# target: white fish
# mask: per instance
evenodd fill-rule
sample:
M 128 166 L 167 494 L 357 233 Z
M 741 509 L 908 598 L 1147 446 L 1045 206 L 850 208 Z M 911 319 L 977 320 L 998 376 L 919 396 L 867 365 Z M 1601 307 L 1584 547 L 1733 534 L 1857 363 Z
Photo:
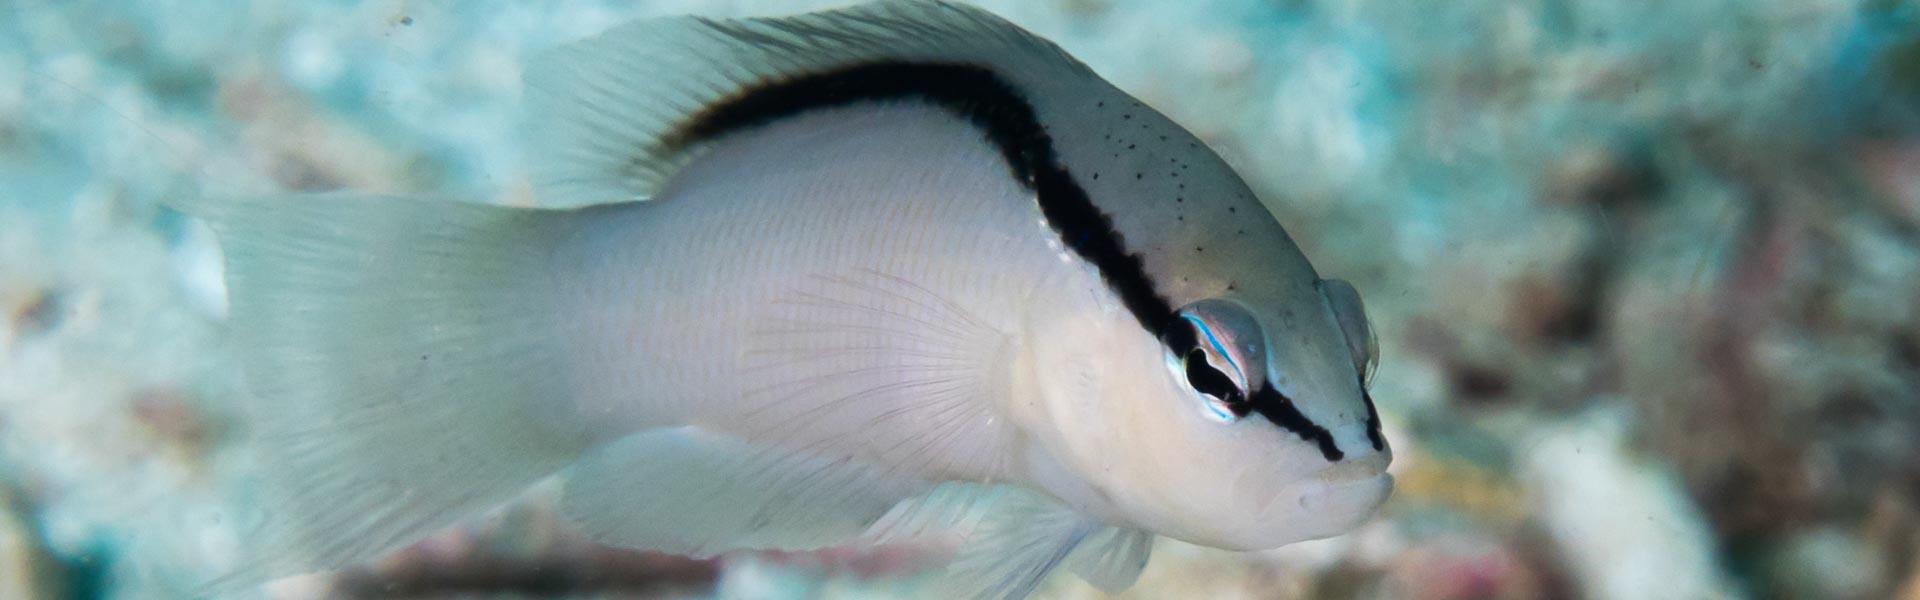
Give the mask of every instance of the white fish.
M 1357 293 L 1343 281 L 1322 279 L 1241 179 L 1190 133 L 1112 86 L 1052 44 L 980 9 L 938 2 L 891 1 L 785 18 L 718 20 L 688 17 L 640 21 L 551 52 L 527 70 L 539 194 L 582 209 L 536 209 L 360 196 L 293 197 L 259 202 L 193 201 L 182 208 L 211 222 L 225 252 L 233 334 L 245 352 L 270 518 L 253 576 L 337 568 L 389 551 L 557 475 L 564 479 L 564 513 L 601 543 L 701 556 L 745 548 L 809 549 L 913 534 L 961 515 L 983 513 L 944 593 L 985 597 L 1023 597 L 1061 564 L 1108 592 L 1132 585 L 1157 534 L 1224 549 L 1262 549 L 1339 534 L 1367 518 L 1390 493 L 1389 452 L 1366 388 L 1376 351 Z

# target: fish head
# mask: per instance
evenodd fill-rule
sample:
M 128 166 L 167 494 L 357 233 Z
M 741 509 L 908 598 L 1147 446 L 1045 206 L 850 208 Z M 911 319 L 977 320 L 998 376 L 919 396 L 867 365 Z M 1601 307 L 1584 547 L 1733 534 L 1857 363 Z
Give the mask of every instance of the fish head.
M 1312 287 L 1313 299 L 1286 310 L 1269 310 L 1267 320 L 1243 299 L 1209 297 L 1183 307 L 1167 332 L 1149 338 L 1125 321 L 1088 315 L 1054 321 L 1069 326 L 1035 342 L 1043 348 L 1058 347 L 1039 401 L 1049 408 L 1050 442 L 1086 491 L 1075 491 L 1096 514 L 1196 544 L 1239 550 L 1264 549 L 1342 534 L 1370 517 L 1386 499 L 1394 485 L 1386 469 L 1392 458 L 1366 394 L 1366 379 L 1375 362 L 1374 342 L 1356 293 L 1342 280 L 1322 280 Z
M 1342 534 L 1369 518 L 1390 494 L 1393 479 L 1385 471 L 1392 458 L 1366 394 L 1366 378 L 1375 363 L 1374 341 L 1353 288 L 1340 280 L 1323 280 L 1312 287 L 1313 301 L 1266 314 L 1236 298 L 1207 298 L 1186 305 L 1160 336 L 1147 336 L 1120 311 L 1097 311 L 1053 318 L 1046 334 L 1033 339 L 1039 405 L 1045 412 L 1042 438 L 1071 474 L 1044 479 L 1041 486 L 1099 516 L 1193 543 L 1226 549 L 1255 550 Z
M 1104 506 L 1100 513 L 1188 542 L 1230 549 L 1262 549 L 1341 534 L 1371 516 L 1391 493 L 1390 454 L 1368 387 L 1377 361 L 1377 343 L 1357 290 L 1345 281 L 1320 277 L 1278 222 L 1227 163 L 1178 127 L 1138 105 L 1124 120 L 1128 127 L 1150 126 L 1125 141 L 1136 154 L 1108 152 L 1116 133 L 1080 137 L 1070 128 L 1062 133 L 1068 156 L 1090 175 L 1081 181 L 1139 264 L 1138 278 L 1150 282 L 1155 297 L 1130 301 L 1118 290 L 1105 308 L 1075 310 L 1071 301 L 1037 308 L 1034 338 L 1039 361 L 1053 449 L 1091 490 L 1082 504 Z M 1093 178 L 1090 173 L 1143 172 L 1141 177 Z M 1160 182 L 1143 165 L 1168 165 Z M 1125 289 L 1112 283 L 1115 273 L 1102 271 L 1106 288 Z
M 1337 535 L 1359 525 L 1382 505 L 1392 489 L 1392 477 L 1385 472 L 1392 458 L 1368 389 L 1377 361 L 1377 343 L 1356 290 L 1344 280 L 1321 279 L 1285 295 L 1281 286 L 1258 293 L 1203 299 L 1186 305 L 1161 339 L 1175 403 L 1198 404 L 1201 418 L 1172 421 L 1189 453 L 1189 476 L 1175 484 L 1197 498 L 1158 507 L 1208 545 L 1238 549 L 1260 549 Z

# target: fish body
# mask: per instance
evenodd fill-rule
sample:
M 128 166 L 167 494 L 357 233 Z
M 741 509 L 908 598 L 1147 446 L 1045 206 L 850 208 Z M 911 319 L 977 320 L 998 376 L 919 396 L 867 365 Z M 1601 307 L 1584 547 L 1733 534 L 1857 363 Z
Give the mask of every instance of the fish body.
M 610 544 L 703 556 L 743 548 L 805 549 L 906 535 L 984 513 L 954 569 L 953 595 L 1025 596 L 1059 565 L 1112 592 L 1132 584 L 1157 534 L 1224 548 L 1257 549 L 1340 533 L 1371 514 L 1390 490 L 1389 453 L 1365 385 L 1373 363 L 1372 335 L 1352 286 L 1320 277 L 1239 177 L 1190 133 L 1105 82 L 1053 45 L 981 10 L 937 2 L 893 1 L 793 17 L 720 21 L 683 17 L 635 23 L 555 51 L 528 68 L 538 191 L 575 209 L 528 209 L 352 196 L 184 205 L 212 222 L 225 248 L 235 333 L 248 355 L 265 475 L 280 514 L 255 574 L 344 566 L 390 549 L 558 473 L 566 481 L 562 509 L 589 535 Z

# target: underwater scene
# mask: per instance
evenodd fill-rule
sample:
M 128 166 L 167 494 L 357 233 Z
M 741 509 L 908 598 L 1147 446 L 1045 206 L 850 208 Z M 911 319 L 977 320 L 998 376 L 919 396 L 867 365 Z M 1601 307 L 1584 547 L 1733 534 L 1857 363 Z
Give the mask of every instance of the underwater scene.
M 1191 0 L 641 0 L 303 2 L 291 0 L 0 0 L 0 599 L 617 598 L 1920 599 L 1920 3 L 1912 0 Z

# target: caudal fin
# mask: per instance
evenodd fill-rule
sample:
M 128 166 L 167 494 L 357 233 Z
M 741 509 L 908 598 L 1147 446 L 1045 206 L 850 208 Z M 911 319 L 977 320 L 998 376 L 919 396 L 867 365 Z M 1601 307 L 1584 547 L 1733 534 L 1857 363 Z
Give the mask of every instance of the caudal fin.
M 266 577 L 337 568 L 397 548 L 465 516 L 500 503 L 576 459 L 587 445 L 580 426 L 552 413 L 569 394 L 558 344 L 563 322 L 550 300 L 554 288 L 546 259 L 572 212 L 330 194 L 243 202 L 197 201 L 179 208 L 210 221 L 225 252 L 232 338 L 245 365 L 265 511 L 264 531 L 246 537 L 255 556 L 221 586 L 256 583 Z

